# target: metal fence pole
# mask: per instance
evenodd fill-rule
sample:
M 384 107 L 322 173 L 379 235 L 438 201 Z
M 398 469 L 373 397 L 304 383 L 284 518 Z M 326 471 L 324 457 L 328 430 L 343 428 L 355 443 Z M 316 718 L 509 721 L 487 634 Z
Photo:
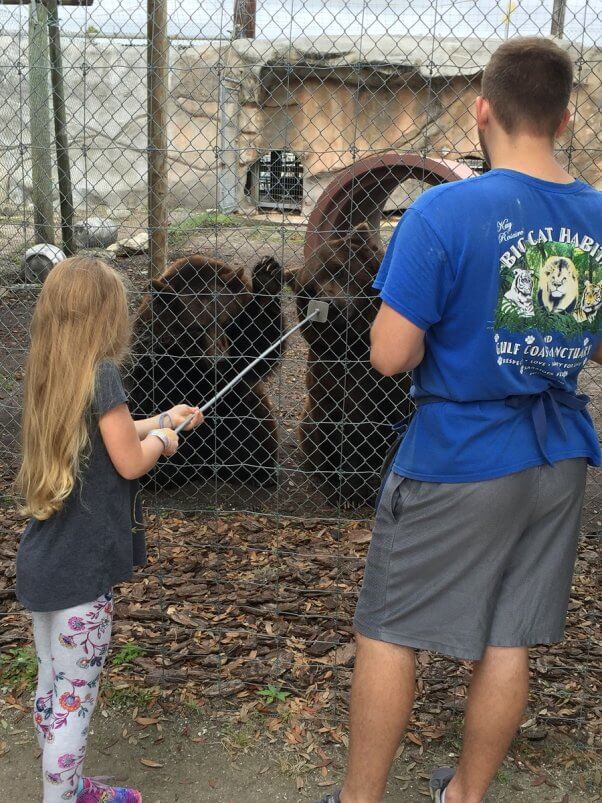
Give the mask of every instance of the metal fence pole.
M 51 71 L 57 163 L 63 245 L 65 253 L 69 256 L 73 255 L 76 251 L 73 226 L 74 220 L 74 212 L 68 142 L 65 102 L 64 84 L 57 0 L 44 0 L 48 10 L 49 48 Z
M 551 35 L 558 38 L 562 38 L 564 34 L 564 29 L 566 9 L 566 0 L 554 0 L 552 15 Z
M 149 245 L 150 260 L 149 264 L 150 278 L 155 277 L 164 272 L 167 261 L 167 229 L 168 225 L 167 206 L 168 183 L 167 170 L 168 124 L 167 103 L 169 53 L 169 42 L 167 32 L 167 0 L 148 0 L 147 6 L 148 54 L 147 108 L 148 114 L 148 224 L 150 240 Z
M 43 4 L 34 0 L 31 4 L 29 18 L 29 100 L 32 176 L 32 193 L 34 224 L 34 236 L 36 243 L 45 242 L 54 244 L 54 229 L 53 190 L 50 127 L 50 105 L 48 45 L 47 10 Z
M 233 39 L 246 38 L 254 39 L 256 34 L 256 0 L 236 0 L 234 10 Z

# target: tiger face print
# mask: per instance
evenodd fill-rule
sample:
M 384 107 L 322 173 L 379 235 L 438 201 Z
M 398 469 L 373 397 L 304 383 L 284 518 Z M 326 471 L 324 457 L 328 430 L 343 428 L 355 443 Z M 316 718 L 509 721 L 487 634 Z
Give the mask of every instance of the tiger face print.
M 506 311 L 515 310 L 521 317 L 532 317 L 534 314 L 534 309 L 532 296 L 534 287 L 534 283 L 532 275 L 530 271 L 523 268 L 515 268 L 513 272 L 514 275 L 511 287 L 504 295 L 502 302 L 502 310 Z
M 602 307 L 602 280 L 596 283 L 586 280 L 584 286 L 584 290 L 581 299 L 579 307 L 574 314 L 575 319 L 579 322 L 585 322 L 593 319 L 597 313 Z

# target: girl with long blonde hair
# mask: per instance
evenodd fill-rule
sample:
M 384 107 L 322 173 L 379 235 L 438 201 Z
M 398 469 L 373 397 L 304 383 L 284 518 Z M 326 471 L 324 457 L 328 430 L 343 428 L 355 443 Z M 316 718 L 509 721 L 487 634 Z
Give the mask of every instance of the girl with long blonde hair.
M 147 420 L 134 421 L 129 412 L 119 369 L 129 349 L 130 327 L 125 287 L 117 272 L 97 258 L 75 257 L 58 264 L 46 279 L 33 315 L 30 350 L 26 368 L 23 419 L 23 457 L 17 481 L 30 520 L 21 539 L 17 560 L 17 597 L 32 613 L 35 645 L 39 664 L 34 720 L 43 759 L 43 803 L 58 803 L 69 799 L 77 803 L 137 803 L 142 799 L 138 790 L 110 787 L 82 774 L 89 724 L 96 702 L 99 679 L 109 648 L 113 609 L 112 588 L 132 576 L 133 567 L 146 561 L 137 480 L 154 466 L 161 456 L 173 456 L 179 443 L 174 428 L 192 414 L 190 429 L 203 421 L 199 410 L 182 404 Z

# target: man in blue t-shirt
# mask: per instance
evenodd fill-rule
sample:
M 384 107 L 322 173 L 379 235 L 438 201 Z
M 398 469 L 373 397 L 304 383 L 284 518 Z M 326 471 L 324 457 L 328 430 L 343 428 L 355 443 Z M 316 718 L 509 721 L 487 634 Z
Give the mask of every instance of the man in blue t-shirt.
M 492 169 L 482 176 L 430 189 L 413 204 L 396 229 L 375 282 L 384 301 L 372 328 L 372 365 L 385 376 L 413 369 L 413 393 L 418 408 L 383 488 L 355 620 L 358 649 L 353 683 L 349 766 L 342 791 L 323 799 L 345 803 L 376 803 L 383 798 L 387 774 L 410 715 L 414 697 L 415 649 L 425 649 L 476 662 L 467 705 L 464 744 L 457 770 L 441 768 L 431 778 L 432 799 L 446 803 L 480 803 L 522 720 L 528 696 L 528 647 L 562 640 L 574 565 L 587 465 L 600 465 L 600 444 L 576 380 L 589 359 L 602 363 L 602 194 L 571 177 L 554 157 L 554 138 L 568 126 L 573 72 L 570 57 L 549 39 L 526 38 L 508 41 L 497 49 L 484 73 L 475 113 L 483 151 Z

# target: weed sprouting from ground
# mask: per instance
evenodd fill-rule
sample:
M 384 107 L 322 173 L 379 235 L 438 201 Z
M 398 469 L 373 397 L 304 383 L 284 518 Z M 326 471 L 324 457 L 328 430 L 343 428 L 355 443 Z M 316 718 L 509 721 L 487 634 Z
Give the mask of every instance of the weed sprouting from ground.
M 109 680 L 105 680 L 102 686 L 102 695 L 104 702 L 108 705 L 118 709 L 125 710 L 137 708 L 142 710 L 148 707 L 152 702 L 154 698 L 153 690 L 146 688 L 142 688 L 127 684 L 115 684 Z
M 0 656 L 0 685 L 6 686 L 14 690 L 22 691 L 26 690 L 30 691 L 34 689 L 36 684 L 38 664 L 34 648 L 29 646 L 11 648 Z
M 135 659 L 144 655 L 145 651 L 142 647 L 132 642 L 127 642 L 121 646 L 117 652 L 112 657 L 111 662 L 112 666 L 121 666 L 132 663 Z
M 276 702 L 285 702 L 290 693 L 282 691 L 279 687 L 270 684 L 264 690 L 257 691 L 257 695 L 263 697 L 266 704 L 270 705 Z

